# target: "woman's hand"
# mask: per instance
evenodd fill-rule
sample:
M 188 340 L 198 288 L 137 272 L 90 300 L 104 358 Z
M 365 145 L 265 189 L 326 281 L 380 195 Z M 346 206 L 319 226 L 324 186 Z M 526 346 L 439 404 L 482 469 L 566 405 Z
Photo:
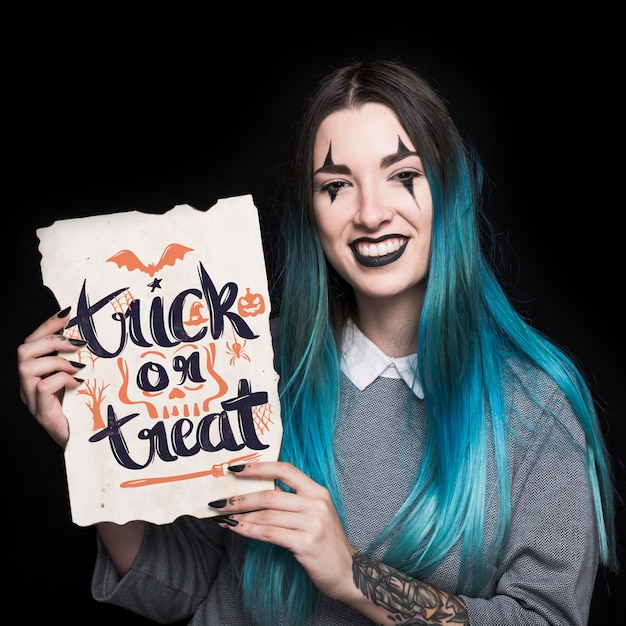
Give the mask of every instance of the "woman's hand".
M 352 566 L 355 549 L 349 542 L 328 491 L 290 464 L 283 462 L 259 462 L 228 468 L 242 479 L 278 479 L 296 492 L 292 493 L 280 489 L 254 492 L 211 503 L 224 516 L 229 517 L 229 524 L 224 521 L 221 525 L 242 536 L 272 543 L 290 550 L 320 591 L 332 598 L 341 599 L 354 593 Z
M 77 351 L 86 342 L 71 340 L 60 334 L 68 320 L 70 308 L 67 308 L 47 320 L 25 339 L 17 349 L 18 372 L 20 387 L 20 397 L 35 418 L 61 447 L 65 448 L 69 437 L 69 426 L 62 409 L 62 400 L 65 389 L 75 389 L 82 381 L 73 377 L 83 366 L 62 357 L 59 353 L 69 354 Z

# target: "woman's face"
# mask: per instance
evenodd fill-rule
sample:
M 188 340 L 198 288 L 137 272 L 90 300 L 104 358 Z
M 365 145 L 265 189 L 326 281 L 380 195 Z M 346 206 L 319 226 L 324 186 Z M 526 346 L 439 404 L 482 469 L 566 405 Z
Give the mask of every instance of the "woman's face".
M 335 269 L 353 288 L 358 301 L 369 298 L 423 297 L 429 260 L 432 219 L 432 200 L 429 185 L 416 149 L 393 111 L 385 105 L 370 103 L 357 109 L 353 108 L 332 113 L 321 123 L 315 139 L 313 193 L 314 213 L 326 257 Z

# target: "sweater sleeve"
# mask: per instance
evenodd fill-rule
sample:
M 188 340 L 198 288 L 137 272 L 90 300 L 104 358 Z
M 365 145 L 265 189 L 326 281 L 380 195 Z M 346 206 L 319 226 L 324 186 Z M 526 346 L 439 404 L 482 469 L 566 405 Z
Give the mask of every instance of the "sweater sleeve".
M 528 419 L 528 412 L 520 411 L 512 427 L 510 464 L 512 507 L 511 533 L 498 565 L 499 574 L 494 593 L 487 599 L 463 597 L 468 609 L 469 621 L 472 626 L 523 625 L 586 625 L 599 561 L 597 530 L 586 462 L 585 439 L 582 429 L 569 404 L 558 389 L 553 395 L 550 409 L 557 418 L 542 412 L 538 420 Z
M 223 562 L 224 548 L 224 530 L 210 520 L 182 517 L 172 523 L 163 525 L 147 524 L 142 546 L 130 570 L 121 579 L 117 574 L 102 544 L 98 538 L 98 551 L 92 581 L 92 596 L 97 600 L 117 605 L 161 623 L 165 623 L 188 618 L 207 597 L 211 586 Z

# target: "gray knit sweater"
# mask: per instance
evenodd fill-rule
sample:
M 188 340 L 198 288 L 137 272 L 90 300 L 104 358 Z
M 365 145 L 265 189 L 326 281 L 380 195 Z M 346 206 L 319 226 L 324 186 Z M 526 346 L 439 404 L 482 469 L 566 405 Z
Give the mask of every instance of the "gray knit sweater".
M 486 586 L 474 597 L 463 596 L 472 626 L 555 625 L 586 624 L 598 563 L 596 530 L 584 460 L 575 443 L 585 444 L 581 429 L 562 393 L 547 379 L 541 387 L 550 408 L 566 427 L 562 429 L 530 403 L 519 390 L 509 389 L 514 408 L 511 412 L 510 462 L 509 466 L 513 511 L 511 535 Z M 221 529 L 213 521 L 184 517 L 169 525 L 147 525 L 143 546 L 131 570 L 120 580 L 100 543 L 91 589 L 95 599 L 119 605 L 163 623 L 189 618 L 192 626 L 253 626 L 242 614 L 233 563 L 241 563 L 243 540 L 235 534 Z M 428 420 L 424 402 L 414 397 L 407 426 L 406 411 L 409 389 L 402 379 L 378 378 L 362 392 L 342 373 L 341 387 L 342 399 L 336 442 L 339 474 L 345 501 L 349 539 L 358 550 L 364 551 L 404 501 L 423 452 L 422 444 Z M 350 608 L 324 597 L 316 624 L 327 626 L 370 626 L 374 623 Z M 426 582 L 451 593 L 466 573 L 460 571 L 460 552 L 453 549 Z M 488 523 L 496 516 L 496 509 L 489 510 Z M 490 468 L 489 479 L 493 487 L 494 473 Z

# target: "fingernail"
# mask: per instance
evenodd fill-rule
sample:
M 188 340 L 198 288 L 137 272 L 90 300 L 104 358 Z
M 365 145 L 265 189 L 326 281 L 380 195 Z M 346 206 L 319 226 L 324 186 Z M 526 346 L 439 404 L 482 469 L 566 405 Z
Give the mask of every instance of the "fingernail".
M 234 526 L 233 527 L 238 525 L 238 521 L 227 516 L 216 516 L 212 518 L 210 519 L 212 519 L 218 523 L 225 523 L 230 526 Z
M 74 377 L 74 380 L 78 382 L 79 383 L 83 383 L 84 381 L 84 379 L 76 377 Z
M 69 362 L 72 366 L 77 368 L 81 368 L 81 369 L 86 366 L 86 364 L 70 360 L 69 361 Z
M 227 500 L 225 499 L 219 499 L 221 500 L 217 500 L 210 502 L 209 502 L 208 506 L 215 508 L 222 508 L 227 505 Z
M 229 471 L 237 473 L 243 471 L 245 468 L 245 464 L 241 464 L 237 465 L 229 466 L 227 468 Z
M 65 308 L 58 312 L 57 317 L 59 318 L 63 318 L 67 316 L 71 309 L 71 306 L 69 306 Z
M 69 342 L 73 345 L 79 347 L 85 346 L 88 343 L 86 342 L 88 341 L 71 338 L 70 337 Z

